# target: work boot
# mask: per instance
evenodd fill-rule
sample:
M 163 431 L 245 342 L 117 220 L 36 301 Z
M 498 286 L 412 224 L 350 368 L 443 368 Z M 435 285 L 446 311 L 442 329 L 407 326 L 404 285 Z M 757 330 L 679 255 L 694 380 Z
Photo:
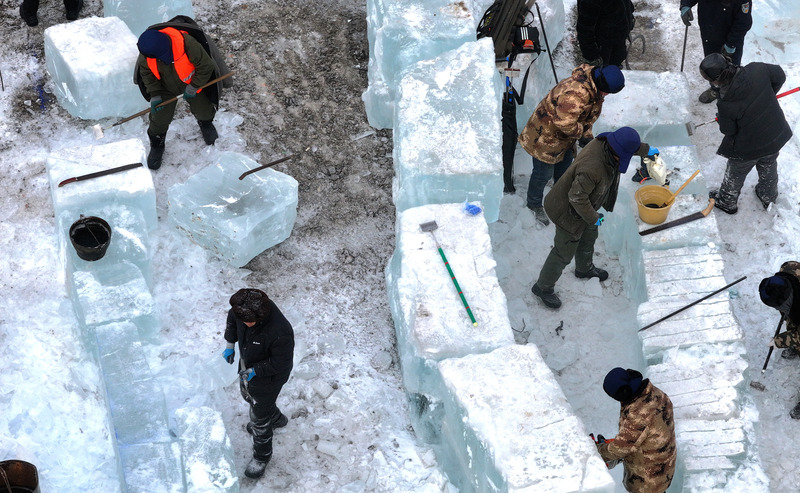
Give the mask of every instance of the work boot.
M 218 137 L 217 131 L 212 121 L 198 121 L 198 122 L 204 141 L 208 145 L 213 145 Z
M 252 479 L 256 479 L 261 477 L 264 473 L 267 465 L 271 458 L 271 454 L 264 461 L 257 459 L 253 457 L 248 464 L 245 471 L 245 476 Z
M 272 424 L 272 428 L 280 428 L 285 427 L 288 423 L 288 417 L 281 413 L 279 418 Z M 246 426 L 246 430 L 249 434 L 253 435 L 253 426 L 254 426 L 252 422 L 248 422 Z
M 36 12 L 29 14 L 24 11 L 22 5 L 20 5 L 19 11 L 21 18 L 26 22 L 27 26 L 34 27 L 38 25 L 39 20 Z
M 74 9 L 70 9 L 66 10 L 66 19 L 70 21 L 73 21 L 78 19 L 79 13 L 82 8 L 83 8 L 84 4 L 84 0 L 79 0 L 77 7 Z
M 588 279 L 596 277 L 602 282 L 608 279 L 608 272 L 605 270 L 592 265 L 590 269 L 584 272 L 580 272 L 577 270 L 575 270 L 575 277 L 582 279 Z
M 710 88 L 699 95 L 698 99 L 699 102 L 705 104 L 711 103 L 717 99 L 719 95 L 719 91 Z
M 162 163 L 163 154 L 165 149 L 165 142 L 166 134 L 157 135 L 153 136 L 148 134 L 151 146 L 148 154 L 147 161 L 148 168 L 154 170 L 159 169 Z
M 774 202 L 774 200 L 771 200 L 764 197 L 760 192 L 758 185 L 756 185 L 755 189 L 755 193 L 765 210 L 768 209 L 770 204 Z
M 539 287 L 538 284 L 534 284 L 531 290 L 534 295 L 540 298 L 545 305 L 550 308 L 557 309 L 561 306 L 561 301 L 552 288 L 548 290 L 545 290 Z
M 798 351 L 791 347 L 784 349 L 781 354 L 781 357 L 784 359 L 790 360 L 798 358 L 800 354 Z
M 528 207 L 528 208 L 533 211 L 536 220 L 542 224 L 546 226 L 550 224 L 550 221 L 543 206 L 534 207 Z
M 709 193 L 709 198 L 715 200 L 715 207 L 728 214 L 732 215 L 738 213 L 738 207 L 736 204 L 732 205 L 732 206 L 723 202 L 718 199 L 719 190 L 711 190 Z
M 800 402 L 798 402 L 798 403 L 790 412 L 790 417 L 794 419 L 800 419 Z

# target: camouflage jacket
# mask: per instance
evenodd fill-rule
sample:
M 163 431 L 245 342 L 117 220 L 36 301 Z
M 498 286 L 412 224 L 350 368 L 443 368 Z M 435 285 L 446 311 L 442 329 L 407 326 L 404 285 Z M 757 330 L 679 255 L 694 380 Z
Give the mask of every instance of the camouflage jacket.
M 602 459 L 608 462 L 622 460 L 624 468 L 623 483 L 628 492 L 637 493 L 664 493 L 671 484 L 676 466 L 676 443 L 672 404 L 669 397 L 645 379 L 642 389 L 634 399 L 621 405 L 618 436 L 612 441 L 597 445 Z
M 545 163 L 554 164 L 560 162 L 569 148 L 573 147 L 576 141 L 583 137 L 593 138 L 592 127 L 599 116 L 602 108 L 604 97 L 596 87 L 591 73 L 592 65 L 582 64 L 574 69 L 571 76 L 559 82 L 538 105 L 518 138 L 520 145 L 533 157 Z
M 775 337 L 775 347 L 782 348 L 792 347 L 800 352 L 800 316 L 795 315 L 800 311 L 800 293 L 794 288 L 792 307 L 789 314 L 787 314 L 785 319 L 786 331 Z M 779 273 L 784 273 L 794 276 L 800 283 L 800 262 L 794 261 L 786 261 L 780 268 Z M 795 286 L 796 282 L 791 284 Z

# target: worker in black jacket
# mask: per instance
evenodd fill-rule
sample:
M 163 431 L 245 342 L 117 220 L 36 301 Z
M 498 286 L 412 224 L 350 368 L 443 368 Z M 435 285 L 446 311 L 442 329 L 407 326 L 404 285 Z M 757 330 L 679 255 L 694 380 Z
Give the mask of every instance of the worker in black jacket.
M 698 21 L 705 56 L 715 53 L 721 53 L 729 58 L 736 65 L 740 65 L 741 61 L 745 35 L 752 26 L 752 7 L 751 0 L 681 0 L 680 5 L 681 18 L 685 25 L 689 26 L 694 18 L 691 9 L 694 5 L 698 6 Z M 700 103 L 710 103 L 718 97 L 715 87 L 710 87 L 699 96 Z
M 231 308 L 228 313 L 224 337 L 228 345 L 222 355 L 228 363 L 233 364 L 235 357 L 235 343 L 239 342 L 240 358 L 240 389 L 243 397 L 250 405 L 250 420 L 246 430 L 253 435 L 253 456 L 244 473 L 249 478 L 261 478 L 272 455 L 273 428 L 279 428 L 288 424 L 288 418 L 277 408 L 276 401 L 283 386 L 288 380 L 293 366 L 294 338 L 292 326 L 269 297 L 261 290 L 248 288 L 237 291 L 230 299 Z
M 709 195 L 716 200 L 715 206 L 728 214 L 736 214 L 739 195 L 748 173 L 755 167 L 758 174 L 758 183 L 755 188 L 755 192 L 765 209 L 777 199 L 778 191 L 777 159 L 780 150 L 793 135 L 777 99 L 776 95 L 787 78 L 779 65 L 754 62 L 742 67 L 736 66 L 720 53 L 714 53 L 705 58 L 700 65 L 701 75 L 719 89 L 719 97 L 717 101 L 719 129 L 725 135 L 716 153 L 728 159 L 726 172 L 719 190 L 712 190 Z
M 634 8 L 631 0 L 577 0 L 577 7 L 578 12 L 576 30 L 580 51 L 586 62 L 593 66 L 615 65 L 620 67 L 627 56 L 626 40 L 634 26 Z

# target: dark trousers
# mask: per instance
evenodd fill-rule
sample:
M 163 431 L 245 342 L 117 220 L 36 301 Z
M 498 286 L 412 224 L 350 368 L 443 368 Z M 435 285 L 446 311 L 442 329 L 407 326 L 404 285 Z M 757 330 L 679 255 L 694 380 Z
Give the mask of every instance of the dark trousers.
M 746 178 L 750 171 L 755 167 L 758 175 L 758 182 L 755 188 L 757 196 L 764 202 L 775 202 L 778 194 L 778 183 L 777 160 L 779 153 L 775 153 L 758 159 L 746 161 L 728 159 L 726 171 L 716 200 L 725 208 L 735 207 Z
M 600 55 L 603 61 L 604 65 L 614 65 L 622 67 L 623 63 L 627 56 L 626 38 L 615 42 L 605 41 L 600 45 Z
M 281 412 L 275 403 L 282 388 L 283 384 L 265 386 L 267 387 L 245 386 L 244 382 L 240 380 L 240 389 L 244 398 L 250 405 L 249 417 L 252 424 L 253 446 L 253 457 L 257 460 L 265 462 L 272 457 L 273 424 L 281 417 Z
M 36 14 L 38 11 L 40 0 L 23 0 L 22 5 L 22 9 L 25 14 L 28 15 Z M 64 0 L 65 10 L 76 10 L 79 8 L 80 0 Z
M 548 291 L 554 288 L 564 269 L 575 258 L 576 271 L 585 272 L 592 268 L 593 262 L 594 245 L 598 236 L 598 227 L 594 225 L 586 227 L 580 238 L 575 239 L 564 229 L 556 225 L 555 230 L 554 244 L 541 270 L 536 284 L 543 290 Z
M 573 161 L 573 148 L 570 148 L 561 161 L 555 164 L 545 163 L 532 156 L 533 167 L 529 183 L 527 194 L 527 206 L 530 208 L 537 207 L 541 207 L 546 184 L 552 177 L 554 184 L 561 177 Z
M 150 126 L 149 124 L 148 134 L 152 136 L 159 135 L 165 135 L 170 125 L 175 113 L 177 105 L 177 101 L 162 106 L 160 110 L 155 112 L 151 111 L 149 115 Z M 198 121 L 212 121 L 215 115 L 215 107 L 204 93 L 200 91 L 195 98 L 186 100 L 192 113 Z

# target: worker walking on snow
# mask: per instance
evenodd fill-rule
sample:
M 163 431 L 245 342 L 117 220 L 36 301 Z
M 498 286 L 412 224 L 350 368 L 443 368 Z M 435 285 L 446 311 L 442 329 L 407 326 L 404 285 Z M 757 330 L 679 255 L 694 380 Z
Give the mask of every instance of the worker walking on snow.
M 571 164 L 574 158 L 576 142 L 583 147 L 593 139 L 592 126 L 600 115 L 605 96 L 610 93 L 618 93 L 623 89 L 625 82 L 624 76 L 618 66 L 594 67 L 587 64 L 582 64 L 574 69 L 571 76 L 559 82 L 541 101 L 532 114 L 518 139 L 522 148 L 532 156 L 533 166 L 527 194 L 527 207 L 533 211 L 537 220 L 546 226 L 550 223 L 542 203 L 545 186 L 551 178 L 556 182 Z
M 245 471 L 245 477 L 258 478 L 263 475 L 273 453 L 273 429 L 287 426 L 288 419 L 275 404 L 283 385 L 288 381 L 293 366 L 294 340 L 293 328 L 272 300 L 261 290 L 248 288 L 237 291 L 230 299 L 231 308 L 228 313 L 224 338 L 227 344 L 222 356 L 231 365 L 235 359 L 235 343 L 239 342 L 240 360 L 239 370 L 241 395 L 250 405 L 250 420 L 245 429 L 253 436 L 253 456 Z
M 210 81 L 215 70 L 214 61 L 199 42 L 186 32 L 172 27 L 166 27 L 159 29 L 148 29 L 140 36 L 137 44 L 140 54 L 137 60 L 137 67 L 145 91 L 151 105 L 148 133 L 151 147 L 147 159 L 149 169 L 158 169 L 162 163 L 167 131 L 175 113 L 177 101 L 162 106 L 158 106 L 162 101 L 181 95 L 189 104 L 192 113 L 197 120 L 205 143 L 212 146 L 218 137 L 217 131 L 213 124 L 218 98 L 218 92 L 209 98 L 207 91 L 201 91 L 200 87 Z
M 606 376 L 603 383 L 603 389 L 612 398 L 620 402 L 619 432 L 613 440 L 598 442 L 597 447 L 602 459 L 613 467 L 621 460 L 624 468 L 623 485 L 629 493 L 664 493 L 669 488 L 675 472 L 677 451 L 674 427 L 673 406 L 668 396 L 635 370 L 618 367 L 611 370 Z
M 800 356 L 800 262 L 794 261 L 788 261 L 781 265 L 779 272 L 772 276 L 763 279 L 758 287 L 761 300 L 765 305 L 772 307 L 779 311 L 786 324 L 786 331 L 771 339 L 769 345 L 784 349 L 781 356 L 786 359 L 794 359 Z M 790 416 L 794 419 L 800 419 L 800 402 L 790 411 Z

